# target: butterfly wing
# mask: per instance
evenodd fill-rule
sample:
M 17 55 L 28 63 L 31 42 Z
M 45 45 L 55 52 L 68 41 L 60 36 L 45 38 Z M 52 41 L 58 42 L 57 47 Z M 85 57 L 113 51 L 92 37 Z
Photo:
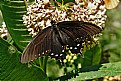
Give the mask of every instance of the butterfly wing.
M 46 52 L 50 52 L 51 44 L 50 40 L 53 38 L 51 38 L 52 30 L 51 32 L 51 27 L 49 27 L 43 30 L 43 31 L 38 33 L 34 38 L 28 45 L 25 49 L 21 57 L 21 63 L 25 63 L 30 62 L 30 61 L 35 59 L 40 56 L 44 56 L 41 54 L 44 54 Z
M 26 63 L 31 61 L 39 57 L 41 57 L 47 55 L 47 54 L 51 56 L 52 57 L 56 58 L 57 59 L 63 59 L 64 57 L 64 50 L 63 52 L 64 47 L 61 42 L 60 42 L 58 33 L 56 33 L 57 31 L 51 26 L 49 27 L 48 27 L 42 30 L 42 32 L 39 32 L 34 38 L 28 45 L 25 49 L 21 57 L 21 63 Z
M 57 30 L 54 30 L 52 34 L 52 38 L 51 43 L 52 41 L 51 50 L 51 51 L 49 55 L 54 58 L 59 59 L 64 59 L 65 55 L 64 51 L 64 47 L 60 40 L 59 41 L 59 36 L 57 32 L 56 34 Z
M 119 5 L 119 0 L 103 0 L 105 4 L 107 9 L 112 9 L 116 7 L 117 7 L 118 3 Z
M 63 32 L 66 36 L 66 37 L 65 39 L 62 35 L 61 38 L 64 44 L 65 42 L 65 45 L 69 45 L 67 46 L 71 51 L 73 53 L 81 53 L 79 54 L 83 53 L 79 50 L 84 47 L 83 46 L 82 44 L 86 41 L 90 41 L 94 35 L 98 34 L 103 30 L 101 28 L 93 24 L 85 22 L 79 21 L 66 21 L 58 23 L 58 26 L 61 32 Z

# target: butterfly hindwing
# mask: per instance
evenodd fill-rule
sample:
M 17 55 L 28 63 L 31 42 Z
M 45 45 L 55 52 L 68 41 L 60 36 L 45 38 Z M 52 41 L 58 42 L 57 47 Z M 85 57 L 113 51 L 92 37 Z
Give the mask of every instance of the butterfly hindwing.
M 83 53 L 79 50 L 84 47 L 83 46 L 82 44 L 87 40 L 88 41 L 89 40 L 90 42 L 90 38 L 91 40 L 93 36 L 100 33 L 102 30 L 101 28 L 93 24 L 85 22 L 79 21 L 66 21 L 58 23 L 58 27 L 60 30 L 60 31 L 64 32 L 65 35 L 66 33 L 66 37 L 65 40 L 70 41 L 72 38 L 72 40 L 69 44 L 69 42 L 65 44 L 69 46 L 68 47 L 71 51 L 73 53 L 77 53 L 75 54 L 80 53 L 80 54 Z M 66 39 L 67 37 L 70 39 Z M 64 39 L 63 36 L 62 39 Z M 71 44 L 74 43 L 76 44 Z
M 53 30 L 52 39 L 51 43 L 52 41 L 51 50 L 50 56 L 55 58 L 60 59 L 63 57 L 63 51 L 62 51 L 64 48 L 62 44 L 61 44 L 59 39 L 58 36 L 60 36 L 56 33 L 54 32 L 57 30 Z

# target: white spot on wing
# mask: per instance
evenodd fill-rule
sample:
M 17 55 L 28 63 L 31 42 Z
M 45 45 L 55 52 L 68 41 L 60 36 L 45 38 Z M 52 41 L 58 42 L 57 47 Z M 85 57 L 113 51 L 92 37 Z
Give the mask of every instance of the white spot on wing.
M 77 44 L 77 46 L 80 46 L 80 44 Z
M 54 55 L 57 57 L 58 55 L 59 54 Z
M 77 49 L 77 47 L 73 48 L 76 49 Z
M 70 47 L 70 49 L 73 49 L 73 47 Z
M 45 51 L 48 52 L 48 50 Z
M 60 54 L 61 57 L 63 54 Z
M 54 54 L 55 53 L 51 53 L 52 57 Z
M 45 52 L 41 53 L 44 54 L 44 53 Z
M 39 55 L 40 57 L 40 54 Z
M 64 50 L 61 51 L 64 52 Z

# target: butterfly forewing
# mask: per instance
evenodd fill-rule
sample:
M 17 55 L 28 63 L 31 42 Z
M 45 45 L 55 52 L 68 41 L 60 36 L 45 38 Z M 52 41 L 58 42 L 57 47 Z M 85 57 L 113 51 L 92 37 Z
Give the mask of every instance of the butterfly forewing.
M 21 60 L 22 63 L 30 62 L 30 61 L 35 59 L 40 56 L 42 56 L 48 52 L 52 51 L 51 50 L 51 42 L 48 42 L 52 39 L 51 36 L 52 32 L 51 27 L 49 27 L 43 30 L 43 31 L 38 33 L 34 38 L 28 45 L 25 49 L 22 55 Z
M 85 39 L 86 38 L 92 37 L 94 35 L 98 34 L 103 30 L 101 28 L 93 24 L 85 22 L 79 21 L 72 21 L 74 22 L 70 21 L 66 21 L 58 23 L 58 27 L 59 27 L 61 31 L 65 32 L 67 35 L 73 39 L 77 39 L 77 38 L 81 40 Z

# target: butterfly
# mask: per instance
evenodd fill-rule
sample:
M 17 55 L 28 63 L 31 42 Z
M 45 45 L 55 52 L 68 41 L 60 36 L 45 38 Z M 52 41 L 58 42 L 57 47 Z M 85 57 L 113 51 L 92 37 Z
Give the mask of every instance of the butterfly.
M 119 5 L 119 0 L 103 0 L 105 4 L 107 9 L 112 9 L 116 7 L 117 7 L 118 3 Z
M 21 63 L 26 63 L 34 60 L 39 57 L 41 57 L 47 55 L 48 55 L 53 58 L 60 59 L 64 59 L 66 56 L 65 52 L 67 48 L 73 53 L 78 54 L 76 53 L 81 54 L 83 53 L 79 50 L 82 48 L 83 48 L 82 42 L 83 44 L 86 40 L 90 40 L 94 35 L 101 33 L 102 29 L 103 28 L 98 27 L 98 26 L 87 22 L 79 21 L 61 21 L 63 22 L 55 23 L 56 22 L 51 23 L 52 25 L 53 26 L 49 26 L 38 33 L 33 39 L 27 46 L 23 52 L 22 56 L 21 57 Z

